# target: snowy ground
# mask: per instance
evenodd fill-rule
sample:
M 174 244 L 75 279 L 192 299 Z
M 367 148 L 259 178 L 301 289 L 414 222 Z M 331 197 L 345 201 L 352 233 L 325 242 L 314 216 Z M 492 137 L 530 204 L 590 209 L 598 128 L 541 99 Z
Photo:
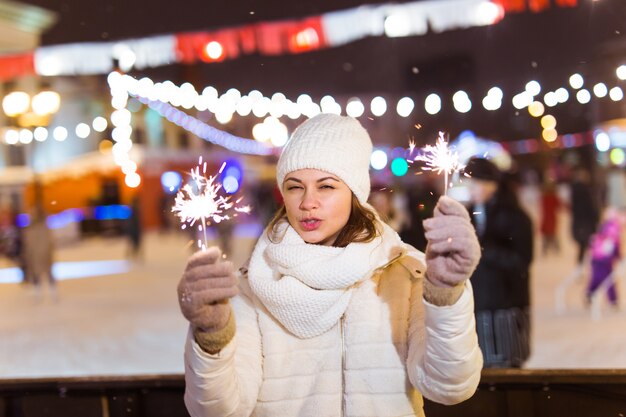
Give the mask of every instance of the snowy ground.
M 29 289 L 14 283 L 0 284 L 0 378 L 62 376 L 179 373 L 183 372 L 182 353 L 186 324 L 178 310 L 175 288 L 189 251 L 187 238 L 180 234 L 163 235 L 154 233 L 147 236 L 144 261 L 125 263 L 126 242 L 118 238 L 95 238 L 58 250 L 57 259 L 63 263 L 63 272 L 71 265 L 82 267 L 88 278 L 62 280 L 58 285 L 58 297 L 56 301 L 46 292 L 38 296 Z M 533 368 L 626 368 L 626 313 L 609 311 L 605 306 L 601 320 L 593 320 L 583 302 L 583 281 L 576 282 L 567 294 L 568 310 L 563 314 L 556 314 L 554 306 L 554 291 L 557 285 L 573 268 L 574 247 L 564 243 L 563 254 L 551 257 L 537 257 L 533 267 L 534 332 L 533 355 L 527 365 Z M 245 237 L 237 240 L 237 251 L 233 258 L 237 264 L 245 259 L 253 244 L 253 239 Z M 0 281 L 11 272 L 0 261 Z M 80 261 L 118 261 L 113 263 L 76 264 Z M 109 271 L 107 264 L 118 269 Z

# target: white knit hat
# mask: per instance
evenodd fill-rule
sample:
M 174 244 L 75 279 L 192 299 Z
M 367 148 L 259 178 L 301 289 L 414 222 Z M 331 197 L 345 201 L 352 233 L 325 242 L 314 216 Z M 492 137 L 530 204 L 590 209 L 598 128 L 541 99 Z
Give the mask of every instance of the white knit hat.
M 283 150 L 277 165 L 277 181 L 281 193 L 283 182 L 287 174 L 300 169 L 318 169 L 336 175 L 349 187 L 361 203 L 366 203 L 370 192 L 369 164 L 372 150 L 372 144 L 369 134 L 356 119 L 332 114 L 319 114 L 301 124 L 294 132 Z

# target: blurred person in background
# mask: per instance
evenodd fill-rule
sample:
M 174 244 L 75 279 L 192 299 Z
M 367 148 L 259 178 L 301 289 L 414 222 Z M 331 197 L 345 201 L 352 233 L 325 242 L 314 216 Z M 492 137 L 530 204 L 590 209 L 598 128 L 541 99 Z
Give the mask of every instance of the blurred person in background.
M 132 198 L 130 215 L 126 223 L 126 232 L 128 239 L 128 247 L 127 252 L 129 257 L 138 260 L 143 260 L 143 230 L 142 223 L 141 208 L 139 196 L 136 195 Z
M 12 219 L 10 207 L 7 205 L 2 204 L 0 207 L 0 256 L 4 256 L 10 259 L 11 255 L 14 250 L 14 238 L 15 234 L 14 229 L 14 225 Z
M 437 178 L 431 174 L 425 174 L 420 177 L 420 182 L 415 186 L 408 189 L 407 204 L 408 219 L 403 228 L 399 234 L 403 241 L 421 251 L 426 249 L 427 242 L 423 225 L 423 221 L 428 218 L 432 217 L 437 202 L 440 196 L 441 187 L 437 187 L 433 180 Z
M 179 283 L 178 296 L 181 312 L 191 322 L 185 350 L 186 405 L 191 417 L 231 415 L 264 417 L 371 416 L 423 416 L 423 397 L 449 405 L 470 398 L 479 383 L 482 360 L 474 325 L 472 288 L 468 280 L 478 261 L 480 248 L 465 207 L 448 197 L 440 198 L 432 217 L 424 222 L 428 244 L 425 255 L 404 243 L 390 227 L 382 222 L 367 200 L 370 192 L 369 168 L 372 145 L 369 135 L 356 119 L 323 113 L 300 124 L 284 148 L 277 167 L 277 182 L 285 202 L 257 243 L 247 268 L 236 276 L 232 262 L 225 261 L 217 247 L 192 255 Z
M 28 275 L 28 282 L 32 284 L 35 295 L 41 296 L 41 288 L 44 281 L 48 281 L 48 288 L 51 296 L 56 302 L 57 298 L 56 282 L 52 271 L 54 246 L 52 234 L 47 225 L 47 215 L 40 200 L 36 200 L 35 206 L 30 215 L 30 220 L 28 225 L 24 230 L 24 245 L 25 261 L 27 266 L 26 271 Z
M 252 187 L 252 205 L 254 208 L 254 212 L 258 217 L 258 221 L 263 225 L 267 224 L 270 221 L 282 202 L 282 197 L 274 182 L 260 181 Z
M 607 290 L 607 295 L 609 303 L 615 308 L 618 306 L 618 300 L 616 288 L 613 278 L 613 273 L 615 265 L 621 258 L 621 226 L 617 208 L 608 208 L 605 213 L 604 220 L 600 225 L 597 232 L 592 236 L 590 246 L 591 270 L 591 278 L 588 284 L 586 294 L 587 302 L 590 303 L 593 295 L 603 284 Z M 607 279 L 611 279 L 612 282 L 604 284 Z
M 612 166 L 607 173 L 606 188 L 607 186 L 606 195 L 606 206 L 611 207 L 622 212 L 626 211 L 626 175 L 623 169 L 617 166 Z
M 23 257 L 23 242 L 22 231 L 18 224 L 18 211 L 14 206 L 8 205 L 5 207 L 0 207 L 0 257 L 4 256 L 19 267 L 22 272 L 22 282 L 25 283 L 26 279 Z
M 530 355 L 530 321 L 529 270 L 533 255 L 533 236 L 531 220 L 521 207 L 509 181 L 501 171 L 489 160 L 480 157 L 469 161 L 465 171 L 471 178 L 468 183 L 471 200 L 470 211 L 482 249 L 482 256 L 478 266 L 471 279 L 475 293 L 475 309 L 478 338 L 484 357 L 486 367 L 521 367 Z
M 589 171 L 585 168 L 579 167 L 574 172 L 573 180 L 570 186 L 570 205 L 572 220 L 572 235 L 578 247 L 577 261 L 578 265 L 582 265 L 588 248 L 591 236 L 596 230 L 598 223 L 599 211 L 592 191 L 591 178 Z
M 555 184 L 548 180 L 543 187 L 541 198 L 541 215 L 540 230 L 542 238 L 542 251 L 544 255 L 548 255 L 548 251 L 553 250 L 557 255 L 560 251 L 560 245 L 558 239 L 558 214 L 562 205 L 556 190 Z

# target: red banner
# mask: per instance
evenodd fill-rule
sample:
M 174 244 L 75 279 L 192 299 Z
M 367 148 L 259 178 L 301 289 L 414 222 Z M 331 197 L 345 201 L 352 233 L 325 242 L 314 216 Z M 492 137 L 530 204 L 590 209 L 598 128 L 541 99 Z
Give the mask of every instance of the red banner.
M 6 81 L 29 75 L 35 74 L 34 63 L 34 56 L 32 52 L 23 54 L 4 56 L 0 57 L 0 81 Z
M 494 0 L 494 3 L 500 4 L 506 13 L 510 13 L 523 12 L 526 10 L 526 0 Z
M 493 2 L 502 6 L 506 13 L 517 13 L 526 11 L 527 9 L 536 13 L 543 12 L 551 6 L 551 0 L 492 0 Z M 559 7 L 576 7 L 578 3 L 578 0 L 553 0 L 552 3 Z
M 576 7 L 577 5 L 577 0 L 556 0 L 556 2 L 557 6 L 564 7 Z
M 286 21 L 262 23 L 214 32 L 204 32 L 184 33 L 176 35 L 178 59 L 184 63 L 193 63 L 199 60 L 206 62 L 219 62 L 224 60 L 237 58 L 242 53 L 249 54 L 257 52 L 264 55 L 281 55 L 287 53 L 300 53 L 323 48 L 326 44 L 320 17 L 313 17 L 299 21 Z
M 529 2 L 529 9 L 533 12 L 538 13 L 543 11 L 550 7 L 550 0 L 528 0 Z

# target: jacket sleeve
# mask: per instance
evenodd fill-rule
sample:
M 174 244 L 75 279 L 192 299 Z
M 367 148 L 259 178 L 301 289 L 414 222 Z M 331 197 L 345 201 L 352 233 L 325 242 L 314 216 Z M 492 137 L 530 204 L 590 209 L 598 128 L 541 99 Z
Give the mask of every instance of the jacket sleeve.
M 247 279 L 241 279 L 241 290 L 239 295 L 231 300 L 236 322 L 236 334 L 229 344 L 216 355 L 206 354 L 195 341 L 192 330 L 189 331 L 185 348 L 185 376 L 186 386 L 184 400 L 191 417 L 249 417 L 255 408 L 262 379 L 262 363 L 261 340 L 256 311 L 247 286 Z
M 427 399 L 446 405 L 452 405 L 468 399 L 473 395 L 479 384 L 483 362 L 482 354 L 479 348 L 475 325 L 472 288 L 468 279 L 461 297 L 454 305 L 439 307 L 428 303 L 422 296 L 422 281 L 414 282 L 412 286 L 409 332 L 409 348 L 407 362 L 407 369 L 410 381 Z

